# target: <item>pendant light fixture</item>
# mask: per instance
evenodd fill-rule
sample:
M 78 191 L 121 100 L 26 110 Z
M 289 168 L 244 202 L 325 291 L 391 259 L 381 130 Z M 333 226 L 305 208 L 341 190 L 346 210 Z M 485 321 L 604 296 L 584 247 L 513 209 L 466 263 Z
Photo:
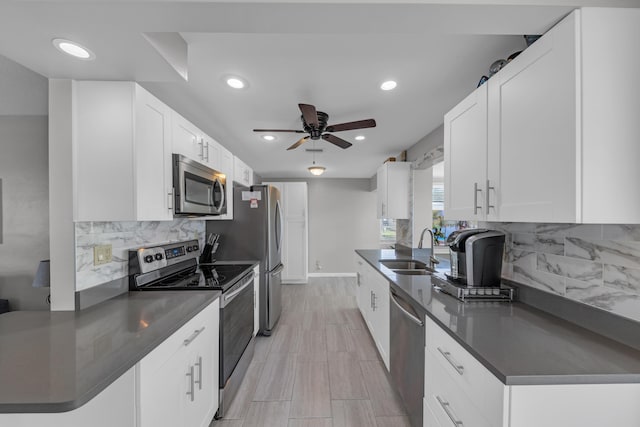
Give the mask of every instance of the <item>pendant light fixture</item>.
M 316 165 L 315 162 L 316 161 L 313 161 L 313 165 L 307 168 L 312 175 L 318 176 L 322 175 L 325 171 L 326 169 L 325 167 Z
M 313 143 L 313 149 L 307 151 L 312 151 L 313 161 L 312 166 L 308 167 L 308 171 L 313 175 L 315 176 L 319 176 L 323 174 L 325 172 L 326 168 L 322 166 L 316 165 L 315 160 L 315 153 L 316 151 L 320 151 L 321 152 L 323 150 L 316 150 L 315 148 L 315 140 Z

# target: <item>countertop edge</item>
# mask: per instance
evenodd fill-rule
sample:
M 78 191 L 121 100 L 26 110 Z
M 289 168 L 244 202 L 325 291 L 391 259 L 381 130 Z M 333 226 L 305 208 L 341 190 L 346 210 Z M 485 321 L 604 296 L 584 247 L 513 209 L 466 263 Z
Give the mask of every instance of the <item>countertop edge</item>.
M 221 292 L 217 291 L 212 291 L 212 297 L 203 299 L 203 302 L 188 315 L 172 325 L 172 327 L 167 329 L 165 333 L 142 349 L 124 363 L 123 363 L 102 381 L 97 382 L 93 387 L 74 399 L 58 402 L 36 403 L 0 403 L 0 417 L 2 414 L 39 413 L 61 413 L 70 412 L 81 407 L 97 396 L 133 367 L 140 361 L 194 317 L 211 304 L 221 297 Z
M 478 354 L 472 346 L 458 336 L 427 309 L 425 308 L 426 315 L 468 352 L 500 381 L 504 386 L 522 386 L 535 385 L 539 386 L 548 385 L 582 385 L 589 384 L 593 385 L 602 384 L 640 384 L 640 374 L 588 374 L 566 375 L 526 375 L 522 376 L 514 375 L 508 376 L 504 374 L 483 357 Z M 367 256 L 363 251 L 372 251 L 358 249 L 354 251 L 366 262 L 380 274 L 397 290 L 401 291 L 405 297 L 414 298 L 394 282 L 393 272 L 389 269 L 389 275 L 385 273 L 386 267 L 370 261 Z M 532 309 L 550 316 L 553 316 L 537 309 L 533 306 Z M 526 305 L 525 303 L 516 301 L 511 304 L 521 304 Z

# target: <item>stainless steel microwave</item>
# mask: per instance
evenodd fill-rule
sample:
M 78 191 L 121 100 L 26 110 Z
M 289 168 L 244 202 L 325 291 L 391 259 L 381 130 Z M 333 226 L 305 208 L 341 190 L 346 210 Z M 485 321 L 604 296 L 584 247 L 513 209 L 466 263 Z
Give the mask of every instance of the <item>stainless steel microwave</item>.
M 179 154 L 173 154 L 173 183 L 175 195 L 175 216 L 194 216 L 221 215 L 226 213 L 226 179 L 225 175 L 198 162 Z

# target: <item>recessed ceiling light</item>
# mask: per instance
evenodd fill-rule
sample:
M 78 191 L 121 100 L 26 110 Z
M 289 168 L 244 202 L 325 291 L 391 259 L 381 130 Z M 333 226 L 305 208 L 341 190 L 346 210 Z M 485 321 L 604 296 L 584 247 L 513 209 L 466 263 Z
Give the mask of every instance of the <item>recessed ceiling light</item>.
M 242 79 L 238 77 L 228 77 L 226 80 L 227 85 L 235 89 L 242 89 L 246 87 L 246 82 Z
M 95 59 L 95 55 L 92 51 L 85 47 L 73 41 L 69 40 L 58 38 L 52 40 L 53 45 L 60 51 L 67 54 L 75 57 L 79 59 L 87 60 L 91 60 Z
M 360 141 L 364 140 L 365 138 L 365 136 L 361 135 L 359 135 L 355 137 L 355 140 Z
M 392 90 L 396 88 L 397 84 L 396 82 L 392 80 L 388 80 L 388 81 L 383 82 L 380 87 L 383 90 L 387 91 Z
M 267 141 L 273 141 L 277 138 L 275 136 L 271 135 L 263 135 L 262 138 Z

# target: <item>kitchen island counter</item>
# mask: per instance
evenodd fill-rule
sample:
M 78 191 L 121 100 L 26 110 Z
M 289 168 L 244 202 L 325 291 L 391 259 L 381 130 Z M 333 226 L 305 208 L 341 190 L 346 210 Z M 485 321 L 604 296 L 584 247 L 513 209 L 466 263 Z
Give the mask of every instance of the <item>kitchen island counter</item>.
M 159 291 L 155 292 L 130 292 L 90 308 L 77 312 L 20 311 L 0 315 L 0 413 L 46 413 L 65 412 L 78 408 L 100 393 L 156 347 L 221 295 L 219 291 Z
M 575 324 L 520 302 L 462 302 L 435 289 L 430 275 L 403 275 L 397 274 L 380 263 L 379 259 L 416 259 L 428 263 L 429 250 L 422 249 L 408 253 L 392 250 L 356 250 L 357 254 L 382 275 L 407 298 L 412 298 L 424 308 L 427 315 L 477 359 L 505 385 L 588 384 L 640 383 L 640 351 Z

